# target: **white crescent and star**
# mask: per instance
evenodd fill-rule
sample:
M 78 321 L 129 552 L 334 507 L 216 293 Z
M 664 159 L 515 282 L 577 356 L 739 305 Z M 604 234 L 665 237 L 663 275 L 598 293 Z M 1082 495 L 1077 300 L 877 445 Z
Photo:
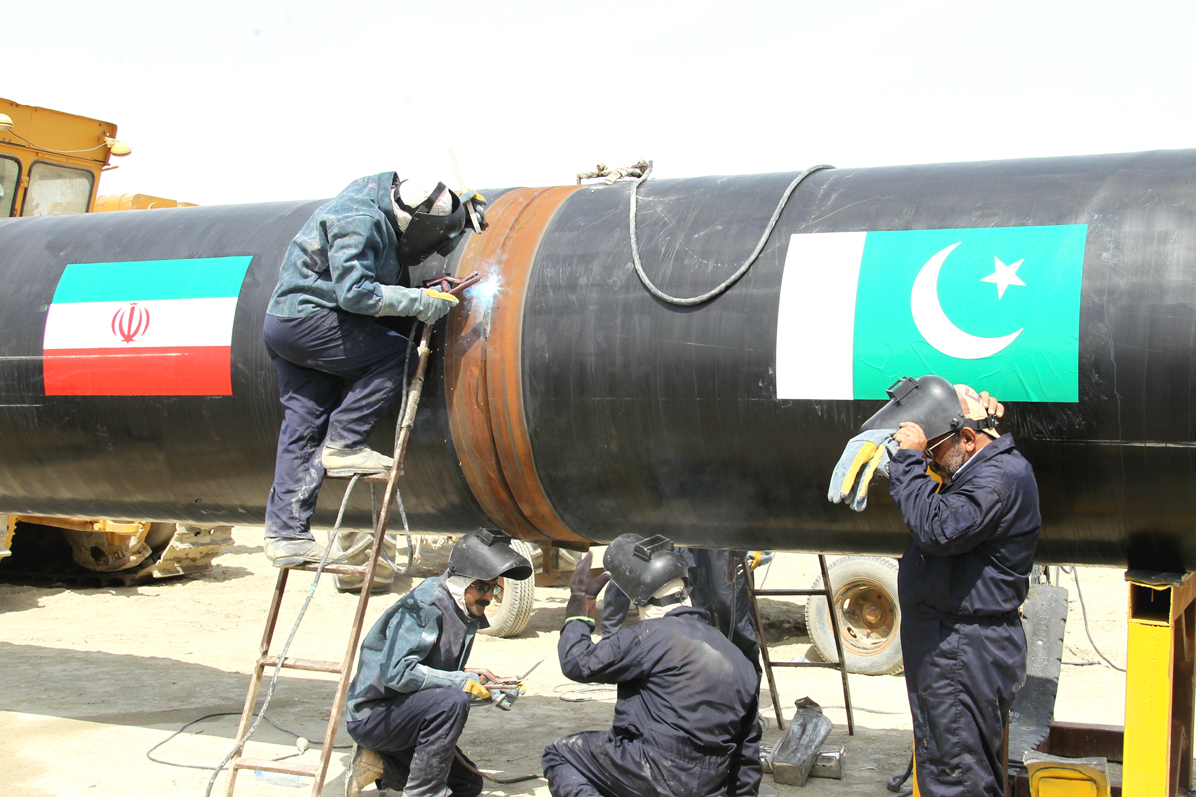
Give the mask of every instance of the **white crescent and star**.
M 994 355 L 1006 348 L 1020 335 L 1024 328 L 1000 337 L 984 337 L 972 335 L 959 328 L 946 316 L 939 299 L 937 285 L 939 274 L 946 259 L 961 241 L 941 249 L 922 266 L 914 282 L 910 302 L 913 319 L 919 331 L 929 344 L 946 355 L 960 359 L 981 359 Z M 1004 291 L 1011 285 L 1026 286 L 1016 273 L 1023 260 L 1007 266 L 998 258 L 994 258 L 996 267 L 993 273 L 980 281 L 997 284 L 998 299 L 1003 298 Z

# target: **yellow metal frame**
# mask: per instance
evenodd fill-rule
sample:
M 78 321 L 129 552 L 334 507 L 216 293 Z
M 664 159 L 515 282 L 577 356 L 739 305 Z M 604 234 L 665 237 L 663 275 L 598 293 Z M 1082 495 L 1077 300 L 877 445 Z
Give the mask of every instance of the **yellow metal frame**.
M 1125 575 L 1130 584 L 1122 793 L 1124 797 L 1156 797 L 1186 793 L 1192 777 L 1192 732 L 1196 679 L 1194 669 L 1196 658 L 1196 582 L 1190 574 L 1141 574 L 1131 571 Z
M 0 112 L 9 116 L 13 123 L 12 131 L 0 131 L 0 153 L 17 159 L 21 165 L 21 176 L 18 182 L 13 207 L 16 215 L 20 215 L 29 181 L 30 169 L 35 162 L 45 162 L 84 170 L 92 173 L 92 187 L 87 206 L 88 211 L 94 207 L 97 196 L 101 171 L 108 167 L 111 151 L 105 140 L 116 138 L 117 125 L 104 121 L 34 106 L 26 106 L 0 97 Z

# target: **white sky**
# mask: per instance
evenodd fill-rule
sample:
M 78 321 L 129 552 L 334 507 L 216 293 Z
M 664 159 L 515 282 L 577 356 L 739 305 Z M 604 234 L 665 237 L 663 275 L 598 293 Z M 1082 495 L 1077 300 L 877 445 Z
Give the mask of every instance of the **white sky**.
M 600 160 L 613 167 L 652 157 L 659 177 L 797 170 L 816 163 L 859 166 L 1182 148 L 1196 143 L 1196 2 L 971 2 L 921 1 L 721 2 L 340 2 L 130 1 L 109 5 L 69 0 L 49 4 L 9 3 L 2 14 L 4 64 L 0 97 L 113 121 L 135 152 L 102 178 L 101 193 L 143 192 L 208 204 L 327 197 L 358 176 L 390 169 L 456 184 L 446 150 L 453 146 L 470 187 L 563 184 Z

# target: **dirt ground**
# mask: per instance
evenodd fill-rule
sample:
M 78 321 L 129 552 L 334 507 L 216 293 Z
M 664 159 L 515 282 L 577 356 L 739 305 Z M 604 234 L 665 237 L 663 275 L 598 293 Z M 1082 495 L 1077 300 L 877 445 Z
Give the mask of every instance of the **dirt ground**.
M 236 545 L 226 549 L 208 575 L 138 587 L 89 589 L 0 585 L 0 733 L 6 760 L 0 771 L 0 793 L 28 797 L 161 797 L 202 795 L 210 772 L 151 762 L 145 753 L 185 723 L 210 713 L 240 712 L 276 573 L 263 556 L 260 528 L 236 528 Z M 544 659 L 527 682 L 528 692 L 509 713 L 475 709 L 462 738 L 462 746 L 485 771 L 510 775 L 538 772 L 542 747 L 561 735 L 610 726 L 613 692 L 581 692 L 561 675 L 555 649 L 568 590 L 538 589 L 536 611 L 528 628 L 517 639 L 478 638 L 470 664 L 513 675 Z M 851 689 L 856 708 L 857 736 L 847 737 L 838 673 L 830 669 L 778 670 L 778 689 L 786 707 L 805 694 L 820 702 L 837 725 L 830 742 L 847 746 L 844 780 L 812 779 L 806 788 L 778 787 L 781 795 L 884 795 L 886 778 L 904 770 L 912 737 L 902 676 L 851 676 Z M 1065 720 L 1122 724 L 1124 675 L 1102 664 L 1064 666 L 1056 717 Z M 1124 666 L 1126 589 L 1120 569 L 1080 570 L 1093 636 L 1106 655 Z M 328 576 L 316 594 L 290 655 L 307 658 L 340 659 L 356 597 L 336 592 Z M 321 737 L 331 701 L 331 683 L 322 676 L 285 671 L 268 714 L 280 725 L 314 741 Z M 228 753 L 238 718 L 223 715 L 199 722 L 155 752 L 156 757 L 181 764 L 212 766 Z M 775 660 L 812 655 L 798 598 L 791 612 L 772 606 Z M 779 555 L 767 580 L 770 587 L 810 585 L 818 571 L 814 556 Z M 1097 660 L 1086 638 L 1072 579 L 1063 577 L 1072 599 L 1064 661 L 1084 662 Z M 250 745 L 250 756 L 275 758 L 297 752 L 293 737 L 264 724 Z M 246 772 L 239 777 L 237 794 L 303 794 L 303 790 L 263 782 Z M 279 633 L 286 631 L 312 575 L 294 575 Z M 347 747 L 334 755 L 324 795 L 343 794 Z M 370 622 L 415 582 L 401 578 L 391 594 L 374 597 L 369 610 Z M 489 789 L 495 795 L 549 795 L 542 781 Z M 436 573 L 444 561 L 444 550 L 426 553 L 424 575 Z M 764 741 L 773 745 L 780 737 L 774 722 Z M 300 760 L 317 761 L 315 745 Z M 348 744 L 342 723 L 337 745 Z M 214 793 L 223 794 L 224 775 Z M 766 689 L 760 705 L 770 705 Z

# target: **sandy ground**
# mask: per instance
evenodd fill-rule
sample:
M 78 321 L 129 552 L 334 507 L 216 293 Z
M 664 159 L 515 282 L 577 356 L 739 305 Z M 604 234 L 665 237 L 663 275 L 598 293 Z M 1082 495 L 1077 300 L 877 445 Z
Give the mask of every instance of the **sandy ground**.
M 276 572 L 262 556 L 260 528 L 236 528 L 237 544 L 220 555 L 212 572 L 199 577 L 128 588 L 76 589 L 0 585 L 0 670 L 5 678 L 0 700 L 0 736 L 6 756 L 0 771 L 0 793 L 30 797 L 66 797 L 202 795 L 210 773 L 151 762 L 145 752 L 188 721 L 215 712 L 240 712 Z M 475 709 L 462 739 L 462 746 L 486 771 L 513 774 L 538 772 L 540 752 L 554 738 L 577 731 L 610 727 L 612 693 L 575 693 L 557 665 L 556 646 L 567 589 L 538 589 L 537 609 L 527 630 L 515 640 L 479 637 L 470 662 L 507 675 L 522 672 L 539 659 L 545 660 L 527 682 L 528 692 L 509 713 Z M 830 742 L 847 746 L 847 777 L 841 781 L 813 779 L 804 790 L 780 786 L 780 794 L 885 794 L 886 778 L 905 769 L 910 743 L 908 708 L 901 676 L 851 676 L 858 733 L 847 737 L 838 672 L 828 670 L 778 670 L 778 688 L 786 707 L 805 694 L 822 703 L 837 726 Z M 1125 675 L 1099 664 L 1065 666 L 1056 717 L 1066 720 L 1121 724 Z M 1120 570 L 1080 570 L 1093 636 L 1110 659 L 1124 666 L 1126 587 Z M 335 592 L 329 577 L 316 594 L 290 655 L 309 658 L 340 659 L 356 597 Z M 332 687 L 325 677 L 287 672 L 280 680 L 270 715 L 282 726 L 311 739 L 320 739 L 331 702 Z M 172 762 L 212 766 L 230 750 L 237 718 L 228 715 L 199 722 L 154 754 Z M 791 611 L 769 607 L 779 641 L 772 649 L 776 660 L 810 655 L 799 598 Z M 809 586 L 818 570 L 813 556 L 781 555 L 771 567 L 767 587 Z M 1084 632 L 1073 582 L 1064 577 L 1072 598 L 1065 661 L 1096 660 Z M 297 752 L 292 736 L 264 726 L 249 746 L 252 757 L 278 757 Z M 263 783 L 247 772 L 238 781 L 237 794 L 302 794 L 304 790 Z M 311 576 L 296 573 L 280 627 L 287 630 Z M 342 795 L 347 750 L 336 751 L 324 795 Z M 375 596 L 370 605 L 370 621 L 414 583 L 402 578 L 390 595 Z M 541 781 L 491 789 L 495 795 L 549 795 Z M 427 554 L 425 575 L 443 564 L 443 551 Z M 774 724 L 764 741 L 773 744 L 780 738 Z M 300 760 L 315 761 L 319 754 L 313 746 Z M 348 743 L 342 726 L 337 745 Z M 223 794 L 223 775 L 214 793 Z

